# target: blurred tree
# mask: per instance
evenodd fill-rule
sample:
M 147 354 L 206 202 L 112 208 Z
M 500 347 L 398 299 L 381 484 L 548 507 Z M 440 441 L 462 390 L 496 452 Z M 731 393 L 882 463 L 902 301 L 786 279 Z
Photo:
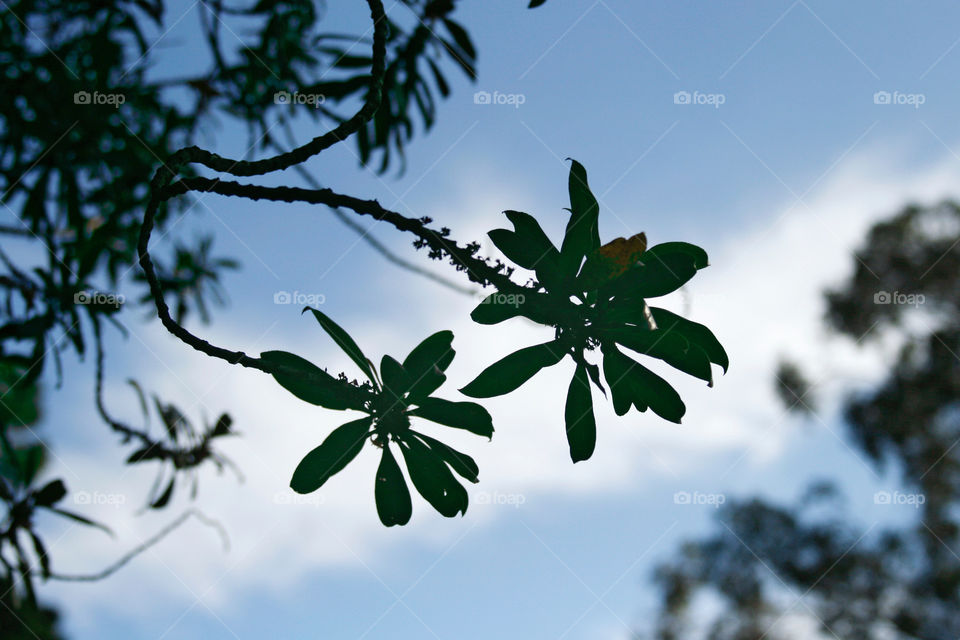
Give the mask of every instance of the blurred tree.
M 655 578 L 662 600 L 658 627 L 649 637 L 667 639 L 706 637 L 722 640 L 749 640 L 810 637 L 810 631 L 790 631 L 790 616 L 806 618 L 824 637 L 865 640 L 899 639 L 940 640 L 960 637 L 960 519 L 960 324 L 960 206 L 950 201 L 930 206 L 909 205 L 893 218 L 875 225 L 856 256 L 854 276 L 839 290 L 827 292 L 827 322 L 837 332 L 857 342 L 893 332 L 903 344 L 882 385 L 849 398 L 844 407 L 850 442 L 878 467 L 898 473 L 906 495 L 918 505 L 916 520 L 901 528 L 861 529 L 851 523 L 835 488 L 814 484 L 805 499 L 796 507 L 781 507 L 756 499 L 731 502 L 719 512 L 717 533 L 683 545 L 674 559 L 658 568 Z M 793 394 L 783 397 L 789 408 L 797 401 Z M 874 499 L 882 503 L 891 496 L 880 492 Z M 711 595 L 720 606 L 711 608 L 707 603 Z

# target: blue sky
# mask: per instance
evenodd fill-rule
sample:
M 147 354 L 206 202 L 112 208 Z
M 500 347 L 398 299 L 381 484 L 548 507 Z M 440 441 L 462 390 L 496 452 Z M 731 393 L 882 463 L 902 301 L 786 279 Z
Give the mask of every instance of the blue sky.
M 879 477 L 845 442 L 835 406 L 845 392 L 874 381 L 896 345 L 882 336 L 866 353 L 823 334 L 819 293 L 851 270 L 849 254 L 870 224 L 910 199 L 930 201 L 956 193 L 960 7 L 953 3 L 784 1 L 723 3 L 552 0 L 533 12 L 520 0 L 465 2 L 458 12 L 480 51 L 479 80 L 473 85 L 458 77 L 433 130 L 410 145 L 406 174 L 381 176 L 358 167 L 353 146 L 334 147 L 308 164 L 319 180 L 341 192 L 373 198 L 408 215 L 429 215 L 465 242 L 506 223 L 500 211 L 515 208 L 537 215 L 556 240 L 565 223 L 567 155 L 584 163 L 600 201 L 603 240 L 645 231 L 652 242 L 687 240 L 707 248 L 713 266 L 671 304 L 713 327 L 731 356 L 731 371 L 711 389 L 678 380 L 690 411 L 681 428 L 647 414 L 619 418 L 601 410 L 597 455 L 572 467 L 563 443 L 562 400 L 570 370 L 560 367 L 530 382 L 527 394 L 489 402 L 497 430 L 491 444 L 472 437 L 453 441 L 480 462 L 481 479 L 465 518 L 446 521 L 419 504 L 410 527 L 387 530 L 378 525 L 372 498 L 373 453 L 324 487 L 314 503 L 291 504 L 287 483 L 298 458 L 344 418 L 301 404 L 263 375 L 204 359 L 131 310 L 132 338 L 112 337 L 109 391 L 118 411 L 135 420 L 135 401 L 123 385 L 127 372 L 195 416 L 231 410 L 243 435 L 226 446 L 248 477 L 205 475 L 195 506 L 224 524 L 232 543 L 226 552 L 214 532 L 197 524 L 187 525 L 111 579 L 92 585 L 56 585 L 47 594 L 65 609 L 65 629 L 75 638 L 253 638 L 266 637 L 409 638 L 624 638 L 647 622 L 652 602 L 649 571 L 685 538 L 706 531 L 714 508 L 674 503 L 678 490 L 732 499 L 757 494 L 789 502 L 814 478 L 834 478 L 847 488 L 851 517 L 864 526 L 910 517 L 910 508 L 876 507 L 873 492 L 896 487 L 894 475 Z M 238 202 L 208 196 L 173 232 L 213 231 L 219 252 L 242 259 L 243 270 L 226 278 L 232 301 L 211 327 L 190 326 L 224 347 L 291 350 L 333 367 L 350 368 L 316 326 L 290 306 L 272 304 L 277 290 L 323 295 L 323 310 L 347 327 L 369 354 L 403 354 L 430 332 L 453 327 L 459 354 L 443 396 L 449 398 L 484 365 L 545 334 L 528 326 L 479 327 L 466 318 L 475 301 L 392 267 L 320 208 Z M 50 391 L 47 425 L 57 459 L 49 474 L 64 474 L 72 490 L 123 496 L 122 506 L 86 505 L 118 529 L 118 542 L 49 521 L 53 554 L 62 571 L 89 571 L 105 565 L 191 504 L 181 496 L 166 514 L 137 514 L 153 472 L 122 466 L 123 453 L 92 415 L 90 365 L 68 363 L 65 388 Z M 771 374 L 780 354 L 792 355 L 813 372 L 825 408 L 809 421 L 785 416 L 773 398 Z M 171 3 L 167 15 L 184 19 L 164 39 L 164 69 L 182 71 L 197 15 L 192 3 Z M 329 31 L 366 29 L 363 3 L 328 2 Z M 445 273 L 389 227 L 370 232 L 403 256 Z M 243 153 L 246 134 L 228 123 L 212 133 L 221 153 Z M 474 104 L 475 91 L 524 96 L 520 106 Z M 722 97 L 722 105 L 675 103 L 676 92 Z M 885 92 L 922 105 L 874 103 L 877 91 Z M 298 132 L 305 140 L 319 131 L 305 122 Z

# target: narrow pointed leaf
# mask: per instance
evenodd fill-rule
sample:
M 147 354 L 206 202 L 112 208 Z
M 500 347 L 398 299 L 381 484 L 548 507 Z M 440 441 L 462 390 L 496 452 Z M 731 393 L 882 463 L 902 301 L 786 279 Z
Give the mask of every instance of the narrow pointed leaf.
M 491 325 L 516 317 L 525 317 L 538 323 L 550 325 L 562 307 L 557 301 L 546 294 L 532 291 L 526 291 L 522 293 L 504 293 L 497 291 L 487 296 L 471 313 L 471 319 L 480 324 Z
M 561 264 L 565 276 L 575 276 L 584 257 L 600 247 L 598 223 L 599 215 L 599 206 L 588 185 L 586 169 L 578 162 L 571 159 L 571 167 L 568 180 L 571 212 L 561 249 Z
M 650 331 L 620 329 L 608 333 L 614 340 L 623 346 L 640 354 L 660 359 L 677 369 L 712 384 L 712 374 L 710 360 L 705 351 L 676 332 L 671 332 L 661 329 Z
M 327 316 L 318 310 L 306 306 L 303 311 L 310 310 L 321 326 L 331 337 L 335 342 L 357 365 L 370 381 L 376 384 L 376 380 L 373 368 L 371 362 L 366 357 L 353 339 L 338 325 Z
M 613 392 L 615 410 L 619 415 L 623 415 L 624 402 L 631 403 L 642 412 L 648 407 L 661 417 L 672 422 L 680 423 L 681 419 L 685 412 L 685 406 L 677 392 L 662 378 L 624 354 L 614 345 L 603 345 L 604 371 L 607 381 Z
M 274 380 L 297 397 L 312 404 L 338 410 L 362 408 L 362 400 L 354 387 L 335 378 L 300 356 L 285 351 L 270 351 L 261 353 L 260 358 L 269 363 L 289 367 L 300 371 L 302 375 L 273 374 Z
M 676 331 L 692 343 L 702 348 L 707 353 L 711 362 L 720 365 L 726 373 L 729 365 L 729 359 L 723 347 L 708 327 L 690 320 L 661 308 L 651 307 L 652 315 L 660 329 L 666 331 Z
M 469 499 L 466 490 L 456 479 L 439 455 L 416 438 L 405 438 L 400 447 L 412 482 L 417 491 L 443 516 L 452 517 L 458 514 L 465 514 Z
M 57 507 L 48 507 L 49 510 L 81 524 L 97 528 L 103 531 L 113 537 L 114 535 L 113 531 L 107 526 L 80 515 L 73 512 L 61 509 Z
M 412 430 L 409 432 L 421 440 L 436 453 L 459 475 L 472 483 L 477 483 L 478 479 L 479 469 L 476 463 L 472 458 L 433 438 L 424 434 Z
M 409 415 L 418 417 L 447 426 L 463 429 L 475 434 L 491 438 L 494 430 L 491 416 L 481 405 L 471 402 L 455 402 L 433 397 L 421 399 L 417 408 L 408 412 Z
M 30 537 L 32 541 L 34 549 L 41 567 L 41 574 L 44 579 L 49 578 L 51 573 L 50 568 L 50 558 L 42 541 L 38 535 L 33 531 L 29 530 Z
M 543 368 L 557 364 L 567 354 L 567 346 L 558 340 L 532 346 L 517 351 L 492 364 L 461 390 L 465 395 L 477 398 L 487 398 L 501 395 L 514 391 Z
M 166 488 L 160 496 L 149 505 L 153 509 L 161 509 L 167 505 L 172 497 L 176 476 L 172 476 Z

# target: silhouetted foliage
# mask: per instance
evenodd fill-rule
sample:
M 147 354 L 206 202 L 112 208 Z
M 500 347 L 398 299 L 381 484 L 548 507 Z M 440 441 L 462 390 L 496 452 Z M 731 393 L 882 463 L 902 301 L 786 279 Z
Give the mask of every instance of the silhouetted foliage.
M 893 330 L 904 343 L 885 380 L 875 388 L 849 397 L 844 412 L 852 445 L 878 467 L 898 472 L 907 498 L 916 509 L 916 519 L 900 528 L 870 529 L 852 523 L 838 494 L 814 484 L 806 501 L 793 508 L 772 505 L 759 499 L 730 502 L 718 515 L 717 533 L 682 546 L 675 559 L 661 566 L 655 575 L 663 602 L 655 638 L 664 639 L 707 637 L 715 639 L 748 640 L 809 637 L 775 624 L 791 613 L 805 617 L 827 637 L 864 640 L 900 639 L 939 640 L 960 637 L 960 558 L 957 553 L 960 497 L 960 413 L 957 405 L 960 389 L 960 207 L 950 201 L 927 207 L 910 205 L 892 219 L 874 225 L 856 256 L 856 273 L 841 289 L 827 293 L 829 325 L 856 341 Z M 709 613 L 697 596 L 709 592 L 721 600 L 720 612 Z M 873 498 L 880 504 L 891 501 L 891 494 L 882 491 Z
M 348 118 L 339 112 L 370 92 L 369 57 L 361 64 L 344 54 L 343 43 L 363 43 L 363 37 L 322 32 L 323 7 L 310 0 L 198 4 L 208 67 L 181 77 L 161 78 L 155 73 L 162 48 L 154 47 L 178 17 L 167 18 L 162 0 L 86 2 L 13 0 L 0 8 L 0 199 L 16 223 L 0 225 L 5 240 L 0 255 L 0 494 L 3 506 L 0 557 L 5 603 L 25 619 L 40 611 L 34 596 L 34 579 L 56 577 L 32 515 L 43 508 L 85 524 L 100 525 L 61 507 L 67 488 L 62 480 L 41 478 L 46 446 L 35 439 L 43 401 L 39 383 L 51 359 L 59 376 L 61 355 L 70 349 L 82 358 L 93 351 L 96 385 L 95 406 L 105 422 L 132 448 L 125 455 L 127 463 L 157 465 L 157 482 L 145 500 L 155 510 L 168 506 L 177 486 L 189 486 L 196 495 L 196 469 L 207 461 L 222 469 L 230 462 L 212 448 L 218 438 L 232 434 L 232 418 L 224 413 L 212 424 L 196 428 L 179 408 L 154 396 L 151 403 L 161 423 L 159 433 L 151 431 L 146 393 L 131 380 L 143 408 L 144 425 L 132 426 L 111 417 L 103 394 L 105 361 L 101 326 L 106 322 L 123 332 L 131 306 L 117 290 L 131 280 L 144 208 L 149 201 L 151 176 L 158 165 L 224 116 L 248 128 L 251 148 L 281 147 L 271 130 L 287 131 L 300 115 L 337 124 Z M 390 20 L 385 69 L 391 84 L 360 148 L 362 163 L 381 152 L 380 171 L 395 165 L 415 133 L 410 113 L 418 106 L 425 130 L 433 126 L 438 98 L 448 96 L 447 66 L 463 68 L 472 79 L 476 53 L 467 31 L 453 19 L 454 1 L 402 0 L 409 19 Z M 210 307 L 227 299 L 220 283 L 223 272 L 240 266 L 234 259 L 214 256 L 210 237 L 185 241 L 174 234 L 171 258 L 157 261 L 157 278 L 174 301 L 176 321 L 211 320 Z M 194 202 L 182 198 L 172 205 L 159 204 L 152 221 L 166 232 L 174 213 L 189 211 Z M 314 108 L 299 108 L 299 95 L 314 95 Z M 135 296 L 141 304 L 153 303 L 149 292 Z M 35 633 L 46 635 L 38 616 Z M 221 32 L 229 29 L 231 37 L 221 42 Z M 134 273 L 133 282 L 147 283 Z
M 815 408 L 811 385 L 802 371 L 796 363 L 786 360 L 781 360 L 774 375 L 774 386 L 781 402 L 787 410 L 805 413 L 813 413 Z
M 599 232 L 599 205 L 588 187 L 586 170 L 574 159 L 569 175 L 570 219 L 559 251 L 531 215 L 516 211 L 505 211 L 515 230 L 496 229 L 489 234 L 492 241 L 510 260 L 536 274 L 536 283 L 526 291 L 500 290 L 487 297 L 471 315 L 480 324 L 495 324 L 519 315 L 556 329 L 555 340 L 523 349 L 491 365 L 461 391 L 466 395 L 482 399 L 512 392 L 542 369 L 559 363 L 567 354 L 578 364 L 568 390 L 565 412 L 567 439 L 573 463 L 592 457 L 597 433 L 588 378 L 605 395 L 598 366 L 587 361 L 584 354 L 600 347 L 603 369 L 617 415 L 625 415 L 633 406 L 642 413 L 649 408 L 665 419 L 679 423 L 686 409 L 678 394 L 666 381 L 619 350 L 619 346 L 661 360 L 712 385 L 711 362 L 726 369 L 729 361 L 723 348 L 709 329 L 660 308 L 647 306 L 646 299 L 673 293 L 709 263 L 704 250 L 683 242 L 664 243 L 648 249 L 645 234 L 616 239 L 601 246 Z
M 266 0 L 234 6 L 218 0 L 197 5 L 208 70 L 183 77 L 155 79 L 156 39 L 169 29 L 162 0 L 86 2 L 21 0 L 3 4 L 0 19 L 0 198 L 19 223 L 0 226 L 0 233 L 23 243 L 12 256 L 0 250 L 0 392 L 0 496 L 5 510 L 0 539 L 0 586 L 10 583 L 14 605 L 47 629 L 54 619 L 37 604 L 35 580 L 101 580 L 197 512 L 188 511 L 109 568 L 91 575 L 58 575 L 32 517 L 40 509 L 110 533 L 108 527 L 61 507 L 69 489 L 61 479 L 41 479 L 46 447 L 21 435 L 40 418 L 38 385 L 51 354 L 59 377 L 61 353 L 94 354 L 95 406 L 102 419 L 129 449 L 126 464 L 158 464 L 157 481 L 145 499 L 151 509 L 165 509 L 179 487 L 189 484 L 195 497 L 197 469 L 208 462 L 221 470 L 230 464 L 213 446 L 233 431 L 233 418 L 224 412 L 214 423 L 196 427 L 180 409 L 130 382 L 140 401 L 144 425 L 135 427 L 111 417 L 104 394 L 105 359 L 103 329 L 106 322 L 125 334 L 125 297 L 116 291 L 130 280 L 149 291 L 137 295 L 139 305 L 152 303 L 163 326 L 184 343 L 212 357 L 267 373 L 297 397 L 323 407 L 367 414 L 333 430 L 295 469 L 290 487 L 302 493 L 315 491 L 357 455 L 367 439 L 382 450 L 373 493 L 381 521 L 388 526 L 407 523 L 413 509 L 405 477 L 392 451 L 398 448 L 413 486 L 440 514 L 450 517 L 467 510 L 467 492 L 453 474 L 477 483 L 479 470 L 473 459 L 410 427 L 416 418 L 492 438 L 492 419 L 481 405 L 433 397 L 454 355 L 450 331 L 434 332 L 401 362 L 384 355 L 378 371 L 345 330 L 314 308 L 312 314 L 368 379 L 362 383 L 331 374 L 294 354 L 270 350 L 257 357 L 215 346 L 183 326 L 196 315 L 203 325 L 211 321 L 211 304 L 226 304 L 222 275 L 240 264 L 228 257 L 214 257 L 209 236 L 188 241 L 172 236 L 173 253 L 164 259 L 151 256 L 151 233 L 173 231 L 173 214 L 191 211 L 193 191 L 236 197 L 319 204 L 376 219 L 415 236 L 414 247 L 428 249 L 429 259 L 446 260 L 473 283 L 495 287 L 493 303 L 474 312 L 475 320 L 489 324 L 520 314 L 555 329 L 554 342 L 524 350 L 492 365 L 463 390 L 485 398 L 513 391 L 540 369 L 570 355 L 577 364 L 564 410 L 572 460 L 589 459 L 596 441 L 590 381 L 605 394 L 597 366 L 585 357 L 599 346 L 615 410 L 621 416 L 632 406 L 679 423 L 686 407 L 668 383 L 620 351 L 620 346 L 658 359 L 712 384 L 711 363 L 727 367 L 727 355 L 709 329 L 645 302 L 678 289 L 708 263 L 704 250 L 675 241 L 647 248 L 644 233 L 600 245 L 598 204 L 587 185 L 586 170 L 574 160 L 569 177 L 570 219 L 559 251 L 527 213 L 506 212 L 516 231 L 496 230 L 490 235 L 511 261 L 536 273 L 538 281 L 522 286 L 512 281 L 513 267 L 478 256 L 479 243 L 456 244 L 448 228 L 431 229 L 429 218 L 411 219 L 370 201 L 320 188 L 268 187 L 200 176 L 195 164 L 225 176 L 248 177 L 295 168 L 330 147 L 354 136 L 362 165 L 379 156 L 379 172 L 403 167 L 404 149 L 416 133 L 415 114 L 426 132 L 435 122 L 438 99 L 450 95 L 447 67 L 455 66 L 473 81 L 477 54 L 469 32 L 453 18 L 455 0 L 400 0 L 387 15 L 381 0 L 366 0 L 373 24 L 372 39 L 320 31 L 323 8 L 312 0 Z M 247 128 L 250 145 L 242 158 L 229 159 L 193 144 L 219 114 Z M 299 146 L 291 129 L 302 114 L 331 128 Z M 221 30 L 246 34 L 231 51 L 221 39 Z M 501 296 L 519 301 L 512 316 L 499 302 Z M 277 154 L 253 161 L 247 156 L 266 148 Z M 151 431 L 149 403 L 162 424 Z M 136 258 L 143 273 L 127 278 Z M 288 133 L 285 145 L 272 131 Z

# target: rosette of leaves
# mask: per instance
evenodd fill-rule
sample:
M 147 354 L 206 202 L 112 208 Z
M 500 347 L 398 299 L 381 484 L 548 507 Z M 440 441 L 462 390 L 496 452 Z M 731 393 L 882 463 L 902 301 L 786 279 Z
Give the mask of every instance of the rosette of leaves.
M 565 407 L 566 434 L 573 462 L 589 459 L 595 449 L 596 431 L 590 381 L 606 396 L 598 365 L 588 362 L 586 352 L 600 350 L 603 372 L 617 415 L 623 416 L 633 407 L 642 413 L 648 409 L 665 419 L 679 423 L 686 410 L 682 399 L 669 383 L 623 351 L 653 357 L 712 385 L 712 363 L 728 368 L 728 356 L 712 332 L 706 327 L 661 308 L 648 306 L 647 299 L 663 296 L 680 288 L 709 263 L 705 250 L 684 242 L 670 242 L 647 248 L 644 233 L 601 245 L 598 228 L 599 206 L 588 185 L 586 169 L 574 159 L 569 174 L 570 217 L 561 246 L 558 250 L 531 215 L 516 211 L 504 212 L 515 229 L 495 229 L 488 236 L 507 258 L 536 274 L 536 286 L 492 293 L 470 315 L 480 324 L 495 324 L 518 316 L 555 328 L 555 339 L 517 351 L 489 366 L 460 391 L 474 398 L 494 397 L 514 391 L 542 369 L 556 364 L 569 355 L 577 365 L 568 390 Z
M 359 411 L 367 415 L 337 427 L 322 443 L 303 458 L 294 472 L 290 484 L 294 491 L 305 494 L 315 491 L 354 459 L 368 440 L 382 451 L 376 476 L 374 494 L 379 518 L 385 526 L 404 525 L 410 520 L 412 509 L 411 496 L 393 448 L 399 449 L 414 489 L 445 518 L 465 513 L 468 505 L 467 491 L 454 474 L 472 483 L 478 482 L 479 467 L 471 457 L 411 427 L 411 418 L 417 418 L 492 438 L 493 426 L 489 413 L 477 403 L 448 401 L 431 395 L 446 381 L 445 371 L 455 356 L 452 331 L 440 331 L 426 338 L 401 362 L 388 355 L 383 356 L 378 370 L 346 332 L 321 311 L 307 307 L 325 331 L 359 368 L 367 380 L 361 383 L 348 380 L 343 374 L 336 378 L 297 355 L 279 350 L 261 353 L 261 360 L 301 371 L 302 375 L 273 374 L 277 382 L 300 399 L 330 409 Z

